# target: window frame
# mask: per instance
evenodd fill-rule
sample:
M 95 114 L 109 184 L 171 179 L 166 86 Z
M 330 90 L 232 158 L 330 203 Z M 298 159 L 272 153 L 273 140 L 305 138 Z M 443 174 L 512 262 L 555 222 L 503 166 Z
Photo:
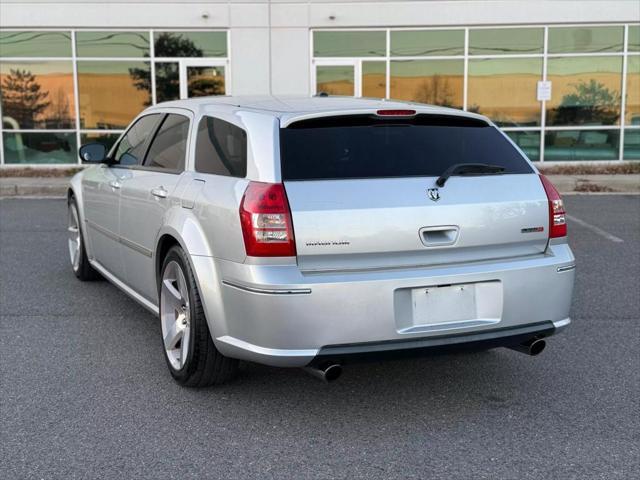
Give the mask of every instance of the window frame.
M 25 61 L 39 62 L 60 60 L 72 62 L 74 109 L 72 113 L 75 128 L 59 129 L 22 129 L 16 130 L 4 129 L 0 122 L 0 166 L 5 165 L 4 144 L 4 133 L 69 133 L 74 134 L 78 148 L 82 145 L 81 140 L 84 134 L 114 134 L 119 136 L 114 145 L 119 143 L 122 136 L 138 117 L 133 118 L 130 124 L 124 128 L 99 129 L 95 128 L 80 128 L 80 102 L 78 84 L 78 63 L 83 61 L 100 62 L 118 61 L 149 62 L 151 79 L 150 86 L 150 107 L 155 107 L 157 103 L 156 92 L 156 77 L 155 70 L 156 62 L 173 62 L 178 63 L 181 69 L 184 62 L 199 62 L 203 65 L 210 66 L 224 67 L 225 89 L 225 95 L 231 95 L 233 84 L 231 54 L 231 41 L 230 26 L 225 27 L 197 28 L 141 28 L 137 27 L 87 28 L 40 27 L 36 28 L 22 27 L 3 28 L 3 32 L 66 32 L 70 34 L 71 52 L 69 56 L 59 57 L 34 56 L 30 57 L 1 57 L 0 61 L 14 62 Z M 83 57 L 77 55 L 77 46 L 76 35 L 79 32 L 142 32 L 148 35 L 150 55 L 146 57 Z M 193 32 L 224 32 L 226 36 L 226 56 L 212 57 L 159 57 L 155 55 L 154 46 L 154 32 L 174 32 L 178 33 Z M 19 166 L 39 168 L 49 168 L 53 166 L 78 166 L 83 165 L 78 155 L 73 155 L 73 163 L 40 163 L 6 164 Z
M 566 130 L 610 130 L 619 134 L 620 140 L 617 159 L 588 160 L 592 164 L 607 164 L 624 161 L 624 139 L 625 131 L 640 129 L 640 125 L 631 125 L 626 120 L 627 113 L 626 102 L 628 78 L 627 65 L 630 58 L 640 56 L 640 51 L 629 50 L 629 33 L 632 28 L 636 28 L 640 25 L 635 22 L 629 22 L 544 24 L 536 23 L 518 25 L 492 24 L 472 26 L 447 25 L 434 27 L 411 26 L 407 27 L 383 27 L 361 28 L 356 27 L 324 28 L 311 28 L 309 32 L 309 90 L 312 95 L 317 94 L 316 70 L 318 66 L 352 62 L 355 64 L 354 75 L 356 97 L 362 96 L 362 62 L 369 60 L 386 61 L 386 99 L 390 99 L 391 82 L 390 65 L 392 60 L 431 60 L 462 59 L 464 63 L 463 94 L 463 110 L 468 111 L 469 60 L 476 59 L 542 58 L 542 71 L 539 81 L 547 81 L 548 59 L 553 58 L 582 57 L 620 57 L 622 61 L 621 82 L 619 91 L 620 97 L 620 119 L 617 125 L 581 125 L 551 126 L 547 124 L 546 112 L 547 108 L 546 101 L 538 101 L 540 109 L 540 126 L 526 126 L 498 127 L 504 132 L 534 132 L 540 135 L 540 142 L 537 162 L 544 162 L 545 140 L 547 132 Z M 318 31 L 386 31 L 387 40 L 385 57 L 315 57 L 314 52 L 314 34 Z M 442 30 L 458 30 L 464 30 L 464 55 L 420 56 L 391 56 L 391 31 Z M 621 51 L 567 53 L 549 53 L 549 30 L 556 27 L 621 27 L 623 31 L 623 44 Z M 534 53 L 484 54 L 473 54 L 469 52 L 471 31 L 492 29 L 513 30 L 522 28 L 541 28 L 543 32 L 543 44 L 541 52 Z M 552 162 L 559 164 L 567 163 L 564 161 Z

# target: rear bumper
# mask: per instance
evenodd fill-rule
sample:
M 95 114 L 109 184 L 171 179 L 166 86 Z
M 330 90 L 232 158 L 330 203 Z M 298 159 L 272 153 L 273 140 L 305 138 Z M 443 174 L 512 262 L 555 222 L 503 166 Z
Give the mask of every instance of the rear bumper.
M 425 355 L 483 350 L 499 347 L 507 347 L 521 344 L 533 338 L 547 338 L 563 327 L 556 328 L 553 322 L 548 321 L 521 326 L 509 327 L 477 332 L 472 332 L 450 335 L 442 335 L 425 338 L 390 341 L 360 344 L 328 346 L 321 348 L 309 365 L 317 367 L 332 363 L 344 364 L 391 359 L 417 357 Z M 564 326 L 569 324 L 571 320 L 567 319 L 557 324 Z
M 302 274 L 297 266 L 239 264 L 206 257 L 192 257 L 212 335 L 217 348 L 226 356 L 277 366 L 303 366 L 341 357 L 343 362 L 392 356 L 405 356 L 450 350 L 514 345 L 535 336 L 549 336 L 567 326 L 574 281 L 575 258 L 567 244 L 550 245 L 547 254 L 534 257 L 442 267 L 342 273 Z M 492 309 L 499 305 L 499 315 L 491 319 L 406 328 L 406 293 L 412 289 L 443 285 L 472 284 L 484 282 L 500 282 L 499 293 L 488 293 Z M 220 281 L 207 282 L 207 278 Z

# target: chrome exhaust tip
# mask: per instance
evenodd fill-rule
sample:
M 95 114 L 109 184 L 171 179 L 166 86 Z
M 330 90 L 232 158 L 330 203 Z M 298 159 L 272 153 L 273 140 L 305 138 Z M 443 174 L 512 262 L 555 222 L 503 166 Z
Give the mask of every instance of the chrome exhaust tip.
M 342 366 L 338 364 L 328 364 L 321 367 L 306 367 L 303 369 L 310 374 L 322 380 L 323 382 L 328 383 L 332 382 L 336 380 L 341 376 L 342 372 Z
M 545 349 L 546 345 L 545 340 L 533 338 L 533 339 L 518 345 L 510 346 L 508 348 L 531 356 L 535 356 L 541 353 Z

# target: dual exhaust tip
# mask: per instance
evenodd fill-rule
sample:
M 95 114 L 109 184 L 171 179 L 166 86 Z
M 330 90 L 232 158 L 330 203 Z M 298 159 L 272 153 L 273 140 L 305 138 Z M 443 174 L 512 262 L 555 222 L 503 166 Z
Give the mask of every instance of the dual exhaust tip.
M 328 383 L 332 382 L 336 380 L 341 376 L 342 372 L 342 366 L 339 364 L 328 363 L 320 367 L 307 367 L 303 369 L 308 372 L 308 373 L 322 380 L 323 382 Z
M 319 367 L 305 367 L 304 370 L 326 383 L 330 383 L 338 379 L 342 373 L 342 365 L 335 363 L 328 363 Z M 542 339 L 533 338 L 521 344 L 510 346 L 508 348 L 531 356 L 535 356 L 541 353 L 546 348 L 546 342 Z
M 523 343 L 518 345 L 510 346 L 508 348 L 531 356 L 535 356 L 541 353 L 545 349 L 546 345 L 545 340 L 533 338 Z

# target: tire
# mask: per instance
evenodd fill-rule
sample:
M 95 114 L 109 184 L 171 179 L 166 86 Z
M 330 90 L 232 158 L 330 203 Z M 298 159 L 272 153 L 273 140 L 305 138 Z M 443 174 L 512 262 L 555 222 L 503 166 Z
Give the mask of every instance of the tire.
M 91 266 L 87 257 L 78 209 L 76 199 L 72 195 L 68 202 L 68 244 L 71 266 L 74 273 L 81 281 L 89 281 L 101 278 L 101 275 Z
M 195 279 L 187 256 L 180 246 L 174 246 L 168 252 L 163 261 L 161 272 L 158 281 L 158 287 L 160 303 L 159 312 L 162 333 L 161 338 L 166 361 L 171 374 L 178 383 L 187 387 L 204 387 L 225 382 L 235 377 L 238 369 L 238 360 L 225 357 L 216 349 L 210 333 Z

